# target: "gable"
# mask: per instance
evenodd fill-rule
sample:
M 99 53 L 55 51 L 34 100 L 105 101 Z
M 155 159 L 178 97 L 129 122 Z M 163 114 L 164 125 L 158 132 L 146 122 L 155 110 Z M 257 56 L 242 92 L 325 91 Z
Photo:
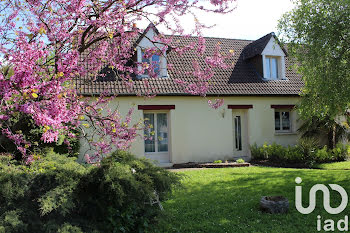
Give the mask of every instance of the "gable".
M 281 48 L 279 44 L 274 37 L 271 37 L 269 41 L 262 52 L 261 55 L 274 56 L 282 57 L 283 56 L 287 56 Z
M 161 51 L 163 50 L 165 45 L 162 43 L 157 43 L 159 42 L 154 40 L 154 39 L 159 33 L 158 31 L 153 24 L 150 24 L 147 28 L 134 45 L 136 49 L 136 53 L 137 59 L 135 60 L 139 63 L 144 62 L 146 61 L 143 61 L 143 55 L 142 55 L 144 50 L 154 48 L 157 50 Z M 161 54 L 157 54 L 159 56 L 158 57 L 156 61 L 158 64 L 159 69 L 158 67 L 157 75 L 160 77 L 168 77 L 167 67 L 166 52 L 161 52 Z M 139 80 L 140 79 L 145 78 L 149 78 L 148 74 L 145 73 L 144 75 L 138 75 Z M 155 54 L 153 54 L 149 61 L 154 62 L 155 62 L 154 58 Z M 143 67 L 139 66 L 139 70 L 143 69 L 141 68 Z
M 153 41 L 155 36 L 159 35 L 159 31 L 157 29 L 154 24 L 151 23 L 139 37 L 134 44 L 134 47 L 137 48 L 137 47 L 142 48 L 150 48 L 154 47 L 161 48 L 164 46 L 162 43 L 152 42 Z
M 154 43 L 153 43 L 149 40 L 153 40 L 153 39 L 156 34 L 156 33 L 153 28 L 150 28 L 142 37 L 140 41 L 138 42 L 137 46 L 138 46 L 146 48 L 154 47 Z

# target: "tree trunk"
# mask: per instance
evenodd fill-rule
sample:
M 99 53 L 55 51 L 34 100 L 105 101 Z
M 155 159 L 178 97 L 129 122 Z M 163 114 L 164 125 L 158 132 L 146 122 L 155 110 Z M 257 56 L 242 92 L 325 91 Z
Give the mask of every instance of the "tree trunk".
M 328 132 L 328 148 L 332 149 L 335 148 L 336 144 L 336 126 L 335 123 L 332 127 L 330 132 Z
M 336 144 L 336 124 L 334 124 L 332 130 L 332 149 L 335 148 Z

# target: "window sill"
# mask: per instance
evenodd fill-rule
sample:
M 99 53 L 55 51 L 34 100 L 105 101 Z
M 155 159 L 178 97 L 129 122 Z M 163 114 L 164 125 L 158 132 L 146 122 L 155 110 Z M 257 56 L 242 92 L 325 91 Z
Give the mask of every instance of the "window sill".
M 167 151 L 165 152 L 144 152 L 145 155 L 154 155 L 162 154 L 166 154 L 170 153 Z
M 297 135 L 297 132 L 275 132 L 274 135 L 276 136 L 291 135 Z

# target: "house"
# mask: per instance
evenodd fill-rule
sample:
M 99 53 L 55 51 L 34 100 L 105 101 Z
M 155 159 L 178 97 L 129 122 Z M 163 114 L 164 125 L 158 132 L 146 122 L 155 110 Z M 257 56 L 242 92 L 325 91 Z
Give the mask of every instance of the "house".
M 247 161 L 251 160 L 250 145 L 255 143 L 261 145 L 265 142 L 286 145 L 295 145 L 298 138 L 298 115 L 293 108 L 300 98 L 299 94 L 303 84 L 301 78 L 296 72 L 289 68 L 291 64 L 286 51 L 280 44 L 274 33 L 270 33 L 254 41 L 233 39 L 215 38 L 210 37 L 206 38 L 206 56 L 210 56 L 219 42 L 223 51 L 235 50 L 235 56 L 230 60 L 235 65 L 229 69 L 217 69 L 213 79 L 214 85 L 205 98 L 188 94 L 184 91 L 183 87 L 174 82 L 175 78 L 189 81 L 193 78 L 187 76 L 186 72 L 191 69 L 191 62 L 199 56 L 193 51 L 181 57 L 171 51 L 161 56 L 151 58 L 159 63 L 159 78 L 140 77 L 148 78 L 149 86 L 158 95 L 150 99 L 136 96 L 149 90 L 136 79 L 132 90 L 114 76 L 108 76 L 93 82 L 87 82 L 80 78 L 76 84 L 80 93 L 86 96 L 97 95 L 106 90 L 117 95 L 112 104 L 119 107 L 120 113 L 126 113 L 131 106 L 136 106 L 134 117 L 135 121 L 146 118 L 149 124 L 153 124 L 155 136 L 152 140 L 140 138 L 133 144 L 130 150 L 134 154 L 156 160 L 162 165 L 167 166 L 178 163 L 197 162 L 242 158 Z M 142 56 L 141 47 L 155 46 L 147 39 L 158 33 L 154 26 L 149 26 L 136 42 L 136 59 L 141 62 Z M 208 99 L 213 101 L 218 98 L 223 98 L 225 105 L 218 109 L 213 109 L 208 106 Z M 182 46 L 198 40 L 194 37 L 178 37 L 174 40 Z M 81 152 L 85 154 L 87 150 L 87 142 L 82 141 Z M 173 64 L 174 69 L 166 70 L 166 62 Z M 145 134 L 151 133 L 146 130 Z

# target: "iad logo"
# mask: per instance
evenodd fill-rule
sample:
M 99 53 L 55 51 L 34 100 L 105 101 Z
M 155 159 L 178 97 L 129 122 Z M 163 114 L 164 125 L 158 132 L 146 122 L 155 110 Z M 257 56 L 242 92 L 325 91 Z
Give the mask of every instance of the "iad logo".
M 302 187 L 300 186 L 296 186 L 295 189 L 295 204 L 296 208 L 300 213 L 305 214 L 310 214 L 315 209 L 316 203 L 316 192 L 318 191 L 322 191 L 323 193 L 323 205 L 325 210 L 330 214 L 338 214 L 342 212 L 347 206 L 348 202 L 348 196 L 346 191 L 340 185 L 334 184 L 329 184 L 329 185 L 331 189 L 336 191 L 341 195 L 342 199 L 341 204 L 336 208 L 332 208 L 330 205 L 330 194 L 329 190 L 326 185 L 320 184 L 315 184 L 311 189 L 309 193 L 309 205 L 306 209 L 302 205 Z M 298 176 L 295 180 L 296 184 L 300 184 L 302 183 L 302 179 Z

